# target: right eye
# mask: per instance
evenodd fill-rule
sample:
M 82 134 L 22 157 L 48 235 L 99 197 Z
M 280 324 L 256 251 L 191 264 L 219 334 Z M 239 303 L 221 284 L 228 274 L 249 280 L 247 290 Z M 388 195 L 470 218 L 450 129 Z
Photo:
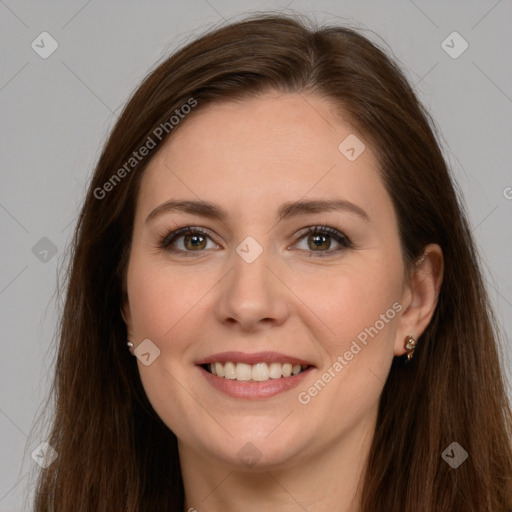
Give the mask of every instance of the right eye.
M 164 249 L 174 252 L 191 253 L 199 253 L 208 248 L 207 243 L 208 239 L 210 239 L 214 245 L 214 248 L 219 246 L 212 241 L 208 233 L 203 228 L 188 226 L 173 231 L 164 236 L 160 241 L 159 246 Z M 181 244 L 181 248 L 176 246 Z

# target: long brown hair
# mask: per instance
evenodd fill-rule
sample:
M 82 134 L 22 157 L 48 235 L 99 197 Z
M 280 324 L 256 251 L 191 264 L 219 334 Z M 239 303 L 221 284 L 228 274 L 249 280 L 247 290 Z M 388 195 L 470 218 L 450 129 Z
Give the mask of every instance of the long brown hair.
M 37 477 L 35 512 L 183 511 L 184 497 L 176 437 L 154 412 L 142 387 L 135 362 L 126 347 L 126 328 L 120 312 L 138 188 L 145 168 L 159 147 L 188 119 L 170 129 L 169 118 L 194 100 L 194 112 L 215 101 L 240 100 L 272 90 L 297 93 L 310 92 L 323 97 L 371 143 L 379 159 L 382 178 L 396 210 L 404 260 L 411 266 L 428 243 L 440 244 L 445 258 L 444 279 L 434 317 L 422 336 L 410 366 L 403 366 L 401 358 L 395 358 L 381 398 L 378 420 L 363 484 L 361 510 L 371 512 L 509 512 L 512 508 L 512 417 L 505 390 L 505 375 L 500 368 L 498 330 L 491 311 L 466 215 L 439 146 L 433 124 L 397 65 L 377 45 L 350 28 L 326 26 L 319 28 L 298 16 L 259 14 L 209 32 L 173 54 L 148 75 L 126 105 L 101 154 L 83 205 L 73 240 L 52 393 L 55 409 L 48 441 L 59 457 Z M 455 441 L 469 453 L 468 459 L 455 470 L 442 459 L 443 451 Z M 147 141 L 149 136 L 155 143 L 146 157 L 126 165 Z

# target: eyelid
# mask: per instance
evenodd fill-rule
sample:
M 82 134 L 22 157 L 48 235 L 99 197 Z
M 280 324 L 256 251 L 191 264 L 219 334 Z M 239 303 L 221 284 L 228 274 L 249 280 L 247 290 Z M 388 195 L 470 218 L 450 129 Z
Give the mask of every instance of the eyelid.
M 337 237 L 345 240 L 350 241 L 347 235 L 337 229 L 327 225 L 311 225 L 313 226 L 308 226 L 299 231 L 295 236 L 302 238 L 304 235 L 309 234 L 326 233 L 333 237 Z

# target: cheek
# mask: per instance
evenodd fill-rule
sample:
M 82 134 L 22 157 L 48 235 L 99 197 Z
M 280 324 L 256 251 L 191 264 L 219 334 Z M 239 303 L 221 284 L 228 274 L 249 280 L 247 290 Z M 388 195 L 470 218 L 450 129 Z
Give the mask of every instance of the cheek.
M 128 293 L 130 300 L 130 309 L 132 317 L 133 330 L 137 338 L 159 339 L 168 330 L 172 327 L 172 318 L 169 313 L 176 310 L 179 306 L 176 294 L 172 292 L 172 283 L 167 283 L 165 277 L 160 273 L 139 267 L 135 264 L 132 271 L 128 275 Z
M 315 315 L 309 314 L 311 324 L 307 327 L 318 334 L 315 338 L 318 347 L 324 355 L 322 368 L 318 376 L 326 385 L 319 383 L 310 395 L 307 389 L 301 390 L 309 395 L 303 397 L 306 401 L 321 389 L 322 398 L 314 398 L 317 404 L 340 412 L 350 410 L 362 412 L 375 405 L 387 377 L 393 357 L 397 322 L 402 306 L 399 302 L 402 286 L 402 267 L 399 260 L 394 259 L 398 254 L 388 254 L 381 252 L 355 264 L 347 265 L 323 277 L 318 275 L 316 279 L 303 276 L 294 289 L 306 305 L 311 305 Z
M 139 341 L 148 338 L 158 345 L 165 359 L 171 364 L 176 356 L 191 348 L 189 339 L 194 337 L 194 330 L 200 329 L 205 316 L 204 305 L 208 299 L 208 291 L 213 290 L 218 279 L 214 272 L 203 272 L 199 275 L 193 266 L 176 268 L 161 262 L 155 264 L 143 256 L 134 255 L 128 270 L 128 291 L 132 321 L 133 336 Z
M 335 432 L 344 432 L 360 421 L 371 411 L 375 411 L 394 356 L 393 350 L 398 316 L 402 308 L 399 302 L 398 286 L 391 282 L 389 274 L 380 274 L 380 281 L 374 276 L 359 277 L 353 275 L 330 281 L 334 290 L 328 297 L 310 294 L 309 299 L 317 301 L 315 311 L 322 322 L 317 321 L 317 327 L 324 324 L 329 328 L 323 330 L 324 336 L 315 338 L 324 356 L 322 366 L 318 371 L 314 380 L 297 391 L 297 400 L 304 409 L 304 414 L 316 410 L 320 414 L 324 411 L 330 411 L 328 420 L 324 420 L 322 428 L 328 436 Z
M 146 337 L 157 343 L 165 332 L 170 329 L 172 320 L 169 313 L 176 310 L 178 305 L 176 295 L 173 291 L 176 285 L 167 277 L 164 269 L 152 264 L 150 259 L 138 248 L 140 244 L 134 239 L 134 248 L 131 253 L 127 274 L 127 284 L 133 335 L 140 341 Z
M 335 340 L 340 340 L 340 349 L 344 346 L 346 340 L 355 338 L 366 329 L 376 325 L 376 329 L 384 333 L 389 331 L 391 325 L 395 323 L 399 307 L 395 305 L 401 296 L 402 282 L 400 276 L 400 265 L 395 265 L 395 272 L 381 264 L 375 265 L 366 264 L 356 266 L 350 266 L 323 273 L 319 272 L 310 276 L 302 274 L 300 279 L 295 280 L 294 291 L 305 305 L 310 305 L 316 317 L 316 322 L 323 325 L 322 332 L 328 334 L 328 338 Z

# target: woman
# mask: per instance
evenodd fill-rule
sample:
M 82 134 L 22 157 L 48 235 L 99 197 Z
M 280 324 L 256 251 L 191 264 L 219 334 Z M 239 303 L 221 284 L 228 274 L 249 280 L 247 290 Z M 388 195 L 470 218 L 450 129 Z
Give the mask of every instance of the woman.
M 173 54 L 146 78 L 124 109 L 105 146 L 90 185 L 75 234 L 55 379 L 56 414 L 48 441 L 59 456 L 40 476 L 35 502 L 35 511 L 158 511 L 277 510 L 403 512 L 504 512 L 512 509 L 511 416 L 498 357 L 498 339 L 469 227 L 427 115 L 398 68 L 380 49 L 358 33 L 342 27 L 310 28 L 307 22 L 285 16 L 259 15 L 210 32 Z

